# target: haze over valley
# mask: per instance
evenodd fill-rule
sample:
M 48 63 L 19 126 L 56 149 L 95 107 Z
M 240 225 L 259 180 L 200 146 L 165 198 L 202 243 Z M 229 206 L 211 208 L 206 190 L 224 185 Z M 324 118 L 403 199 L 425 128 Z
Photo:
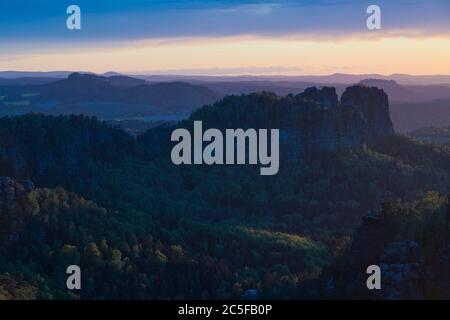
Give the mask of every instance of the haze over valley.
M 390 102 L 390 110 L 395 129 L 399 132 L 407 132 L 423 127 L 444 126 L 450 123 L 450 76 L 418 76 L 396 75 L 389 76 L 371 75 L 362 75 L 356 76 L 341 74 L 326 76 L 271 77 L 265 76 L 217 77 L 211 76 L 150 76 L 128 76 L 112 72 L 102 75 L 89 73 L 51 72 L 0 72 L 0 115 L 14 115 L 35 112 L 53 115 L 66 114 L 82 114 L 113 122 L 131 120 L 132 122 L 122 122 L 128 129 L 149 128 L 152 124 L 167 121 L 176 121 L 187 118 L 192 111 L 202 106 L 219 100 L 227 95 L 237 95 L 258 92 L 272 92 L 282 96 L 301 93 L 308 87 L 334 86 L 339 96 L 349 84 L 359 84 L 381 88 L 388 94 Z M 130 124 L 135 124 L 134 128 L 130 128 Z

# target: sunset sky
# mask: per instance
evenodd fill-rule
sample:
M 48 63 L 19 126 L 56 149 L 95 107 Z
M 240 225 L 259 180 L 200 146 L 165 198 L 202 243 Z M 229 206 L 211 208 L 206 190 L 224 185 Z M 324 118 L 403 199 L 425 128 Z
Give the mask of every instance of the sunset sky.
M 132 73 L 199 74 L 234 75 L 241 74 L 282 75 L 329 74 L 339 72 L 356 74 L 367 73 L 450 74 L 450 0 L 353 1 L 349 0 L 283 1 L 200 1 L 72 0 L 16 0 L 0 2 L 0 70 L 46 71 L 53 70 L 71 70 L 101 72 L 112 71 Z M 82 14 L 82 30 L 68 30 L 66 26 L 66 7 L 71 4 L 79 4 Z M 371 31 L 366 28 L 367 8 L 371 3 L 381 6 L 382 30 Z

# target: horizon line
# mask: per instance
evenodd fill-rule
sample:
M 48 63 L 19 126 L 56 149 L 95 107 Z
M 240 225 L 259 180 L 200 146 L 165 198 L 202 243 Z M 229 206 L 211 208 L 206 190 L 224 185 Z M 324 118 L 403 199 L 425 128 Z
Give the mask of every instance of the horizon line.
M 133 71 L 129 72 L 113 71 L 99 72 L 84 70 L 57 70 L 0 70 L 0 75 L 4 73 L 72 73 L 89 74 L 100 75 L 113 74 L 131 76 L 181 76 L 186 77 L 190 76 L 195 77 L 283 77 L 287 78 L 304 77 L 325 77 L 342 75 L 343 76 L 380 76 L 384 77 L 401 76 L 422 77 L 426 76 L 441 77 L 449 77 L 450 74 L 431 74 L 395 73 L 384 74 L 380 73 L 350 73 L 340 72 L 321 74 L 255 74 L 248 73 L 236 74 L 223 74 L 203 73 L 205 74 L 197 73 L 170 73 L 170 70 L 152 71 Z

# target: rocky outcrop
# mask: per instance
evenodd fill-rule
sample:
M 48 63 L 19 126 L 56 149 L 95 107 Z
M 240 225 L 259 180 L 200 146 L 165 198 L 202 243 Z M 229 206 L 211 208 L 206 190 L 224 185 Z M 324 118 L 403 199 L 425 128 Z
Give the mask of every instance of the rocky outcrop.
M 394 133 L 393 126 L 389 113 L 389 104 L 387 95 L 383 90 L 373 87 L 357 86 L 353 86 L 346 89 L 341 98 L 341 105 L 346 106 L 352 106 L 361 111 L 367 124 L 367 135 L 370 137 L 393 134 Z
M 377 297 L 390 300 L 409 299 L 417 300 L 426 298 L 443 297 L 450 298 L 450 245 L 438 254 L 436 261 L 425 263 L 420 255 L 418 243 L 406 240 L 389 243 L 386 247 L 380 260 L 380 266 L 382 278 L 382 286 L 380 291 L 376 292 Z
M 333 269 L 324 282 L 324 292 L 327 297 L 338 297 L 390 300 L 411 300 L 435 298 L 450 298 L 450 245 L 435 251 L 432 257 L 424 254 L 424 244 L 399 235 L 397 226 L 390 215 L 381 210 L 372 212 L 363 218 L 363 223 L 355 232 L 353 242 L 342 262 Z M 367 274 L 367 267 L 373 265 L 380 266 L 381 289 L 368 290 L 366 286 Z M 355 287 L 351 287 L 352 283 L 356 283 Z
M 328 108 L 335 108 L 338 104 L 338 97 L 336 93 L 336 89 L 333 87 L 325 87 L 319 88 L 313 87 L 309 87 L 302 93 L 297 96 L 307 99 L 310 99 Z
M 342 96 L 340 103 L 338 103 L 336 93 L 334 88 L 325 87 L 321 89 L 309 88 L 296 97 L 303 99 L 311 100 L 319 104 L 321 108 L 317 109 L 310 122 L 295 126 L 280 126 L 280 143 L 284 153 L 293 159 L 299 157 L 303 152 L 317 150 L 330 151 L 343 148 L 352 148 L 362 144 L 371 138 L 379 136 L 390 135 L 394 133 L 392 122 L 389 113 L 388 96 L 380 89 L 361 86 L 354 86 L 346 89 Z M 308 108 L 304 108 L 304 112 L 308 112 Z
M 178 125 L 192 130 L 192 121 L 197 120 L 203 121 L 203 129 L 212 128 L 224 129 L 233 128 L 267 128 L 280 129 L 280 154 L 282 158 L 295 160 L 307 153 L 318 151 L 332 151 L 360 146 L 373 137 L 393 134 L 394 132 L 389 113 L 388 97 L 382 90 L 361 86 L 354 86 L 346 89 L 339 103 L 335 88 L 329 87 L 318 88 L 314 87 L 308 88 L 302 93 L 294 96 L 279 97 L 272 93 L 264 92 L 238 96 L 228 96 L 211 106 L 206 106 L 193 112 L 188 121 L 183 122 Z M 148 131 L 137 140 L 145 147 L 145 152 L 151 157 L 155 156 L 162 150 L 168 149 L 169 144 L 161 143 L 161 139 L 170 142 L 170 132 L 176 127 L 158 127 Z
M 418 250 L 418 244 L 414 241 L 396 241 L 387 245 L 381 257 L 380 270 L 381 268 L 381 291 L 375 293 L 383 298 L 391 300 L 402 299 L 423 299 L 425 289 L 423 284 L 426 275 L 422 267 L 422 264 Z

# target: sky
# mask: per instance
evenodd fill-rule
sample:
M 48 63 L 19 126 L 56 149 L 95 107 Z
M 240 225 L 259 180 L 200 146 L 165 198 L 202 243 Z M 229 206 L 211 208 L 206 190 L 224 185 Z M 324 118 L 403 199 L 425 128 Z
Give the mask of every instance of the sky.
M 128 73 L 166 74 L 253 75 L 292 75 L 346 73 L 357 74 L 371 73 L 388 74 L 396 73 L 419 74 L 450 74 L 450 0 L 310 0 L 254 1 L 220 0 L 193 1 L 181 0 L 13 0 L 1 0 L 0 5 L 0 70 L 39 71 L 57 70 L 103 72 L 112 71 Z M 67 8 L 72 3 L 81 8 L 81 30 L 68 30 L 66 26 Z M 366 26 L 367 7 L 374 4 L 381 8 L 381 30 L 368 30 Z

